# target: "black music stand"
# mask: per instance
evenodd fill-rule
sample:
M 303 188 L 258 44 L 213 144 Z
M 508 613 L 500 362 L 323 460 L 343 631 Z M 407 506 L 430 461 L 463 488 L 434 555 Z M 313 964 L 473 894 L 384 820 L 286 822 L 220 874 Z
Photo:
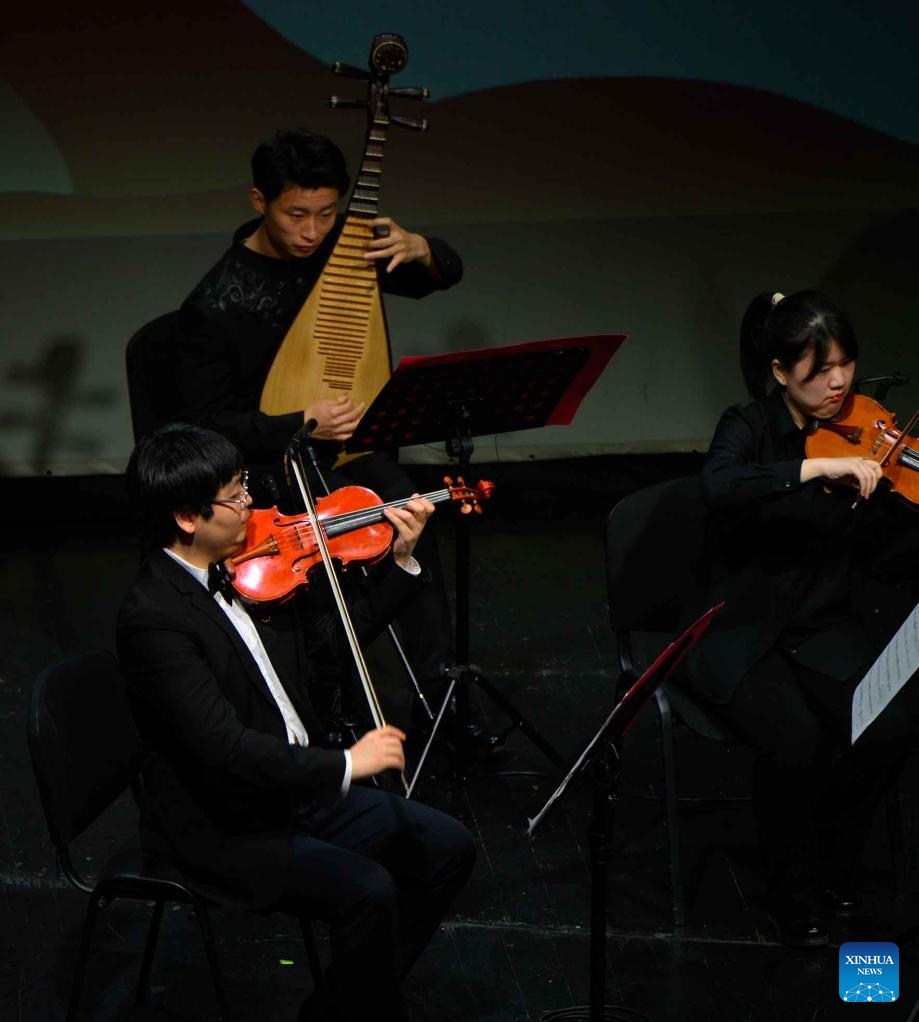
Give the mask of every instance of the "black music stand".
M 588 830 L 590 849 L 591 891 L 589 1005 L 551 1011 L 542 1015 L 542 1022 L 571 1022 L 588 1019 L 592 1022 L 629 1021 L 615 1011 L 624 1011 L 633 1017 L 648 1018 L 632 1009 L 605 1006 L 606 883 L 617 782 L 621 763 L 621 741 L 655 691 L 676 669 L 724 606 L 722 602 L 706 612 L 663 650 L 650 666 L 631 685 L 540 811 L 527 821 L 527 836 L 531 837 L 546 815 L 562 796 L 575 775 L 585 768 L 592 756 L 594 766 L 592 815 Z M 607 755 L 597 754 L 602 748 Z
M 351 453 L 444 441 L 447 454 L 458 459 L 461 472 L 467 471 L 474 449 L 474 437 L 570 423 L 581 401 L 625 339 L 625 335 L 592 335 L 532 342 L 425 357 L 403 357 L 386 385 L 364 414 L 354 434 L 344 446 Z M 422 757 L 423 762 L 457 682 L 474 682 L 512 722 L 501 735 L 502 742 L 515 727 L 521 730 L 557 768 L 563 766 L 559 753 L 520 712 L 469 660 L 470 515 L 456 516 L 456 591 L 455 634 L 457 666 L 445 670 L 451 684 Z M 466 728 L 458 727 L 460 777 L 464 777 L 471 750 L 464 748 Z M 460 685 L 457 694 L 458 717 L 461 723 L 467 719 L 468 684 Z

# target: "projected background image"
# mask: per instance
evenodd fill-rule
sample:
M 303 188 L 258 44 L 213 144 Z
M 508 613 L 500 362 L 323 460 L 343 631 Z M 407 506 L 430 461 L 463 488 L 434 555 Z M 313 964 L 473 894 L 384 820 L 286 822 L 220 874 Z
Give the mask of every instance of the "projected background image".
M 124 345 L 138 326 L 178 306 L 247 218 L 248 159 L 255 144 L 281 126 L 301 125 L 334 136 L 354 165 L 365 133 L 362 113 L 328 109 L 330 93 L 359 98 L 361 84 L 332 76 L 327 65 L 336 58 L 363 66 L 376 31 L 400 31 L 410 43 L 409 67 L 394 83 L 429 85 L 429 133 L 391 132 L 381 206 L 405 226 L 447 238 L 463 255 L 468 272 L 461 286 L 420 303 L 391 299 L 387 305 L 395 354 L 422 354 L 584 333 L 625 332 L 630 335 L 571 426 L 507 435 L 478 444 L 480 458 L 703 449 L 721 408 L 743 397 L 736 357 L 736 328 L 746 303 L 757 290 L 820 286 L 851 311 L 865 350 L 862 374 L 897 368 L 919 380 L 919 355 L 911 333 L 917 310 L 916 212 L 919 172 L 916 64 L 908 51 L 919 27 L 917 15 L 862 2 L 842 12 L 827 3 L 750 5 L 744 12 L 709 4 L 704 14 L 657 0 L 636 9 L 592 1 L 568 5 L 563 24 L 554 5 L 470 3 L 448 13 L 410 4 L 338 5 L 204 0 L 191 7 L 128 11 L 109 2 L 47 18 L 38 8 L 13 11 L 4 38 L 0 114 L 6 151 L 0 174 L 0 220 L 5 263 L 0 360 L 0 470 L 5 474 L 121 472 L 133 442 L 124 372 Z M 891 394 L 890 403 L 905 419 L 919 400 L 916 382 Z M 395 112 L 418 116 L 419 106 L 403 102 Z M 418 450 L 415 459 L 441 458 L 440 450 Z

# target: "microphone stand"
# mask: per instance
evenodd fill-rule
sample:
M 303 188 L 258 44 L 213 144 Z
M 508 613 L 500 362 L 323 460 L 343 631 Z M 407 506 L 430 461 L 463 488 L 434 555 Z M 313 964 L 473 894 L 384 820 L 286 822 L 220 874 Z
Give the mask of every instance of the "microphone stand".
M 627 673 L 628 688 L 561 782 L 538 813 L 527 821 L 526 835 L 531 838 L 547 814 L 564 794 L 573 778 L 593 762 L 593 787 L 592 816 L 589 826 L 591 889 L 589 955 L 589 1004 L 553 1010 L 542 1014 L 540 1022 L 626 1022 L 635 1019 L 651 1022 L 649 1016 L 633 1008 L 605 1005 L 607 904 L 607 874 L 611 853 L 614 810 L 618 797 L 616 786 L 621 767 L 623 738 L 656 690 L 673 672 L 724 606 L 723 601 L 705 613 L 668 645 L 638 678 L 634 671 Z

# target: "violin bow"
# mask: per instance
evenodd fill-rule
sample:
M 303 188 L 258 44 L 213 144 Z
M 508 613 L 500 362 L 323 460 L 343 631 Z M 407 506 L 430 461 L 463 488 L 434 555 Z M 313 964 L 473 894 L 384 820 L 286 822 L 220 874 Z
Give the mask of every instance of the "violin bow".
M 313 500 L 307 484 L 300 454 L 300 445 L 299 440 L 288 447 L 287 455 L 309 519 L 313 524 L 313 534 L 316 541 L 354 661 L 368 704 L 373 722 L 377 728 L 383 727 L 386 721 L 354 628 L 328 547 L 324 529 L 318 518 Z M 409 785 L 402 770 L 401 780 L 408 797 Z

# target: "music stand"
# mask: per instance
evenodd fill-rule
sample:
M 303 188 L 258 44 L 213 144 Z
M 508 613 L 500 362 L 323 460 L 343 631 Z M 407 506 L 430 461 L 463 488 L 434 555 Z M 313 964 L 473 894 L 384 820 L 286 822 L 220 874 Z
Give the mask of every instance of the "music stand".
M 393 374 L 362 417 L 354 433 L 345 444 L 345 451 L 351 453 L 467 438 L 471 446 L 472 437 L 570 423 L 581 402 L 627 335 L 590 335 L 586 336 L 531 342 L 431 356 L 403 356 Z M 473 447 L 447 453 L 468 460 Z
M 538 341 L 431 356 L 403 357 L 388 381 L 366 412 L 345 447 L 348 454 L 443 441 L 448 455 L 458 458 L 460 471 L 467 470 L 474 450 L 474 437 L 570 423 L 581 402 L 626 337 L 606 334 Z M 448 669 L 448 701 L 458 681 L 474 682 L 512 722 L 500 737 L 502 741 L 517 727 L 560 769 L 563 762 L 557 751 L 500 691 L 470 663 L 470 546 L 469 515 L 459 515 L 456 521 L 455 643 L 458 666 Z M 469 759 L 465 727 L 458 727 L 460 771 Z M 461 685 L 457 697 L 459 722 L 466 721 L 467 685 Z M 443 715 L 443 705 L 421 757 L 423 763 Z
M 655 691 L 676 669 L 724 606 L 723 601 L 706 612 L 665 648 L 645 671 L 633 682 L 540 811 L 527 821 L 527 836 L 531 837 L 546 815 L 564 793 L 573 777 L 585 766 L 603 741 L 607 754 L 594 756 L 594 783 L 592 815 L 588 830 L 590 847 L 591 893 L 589 1005 L 551 1011 L 542 1016 L 543 1022 L 569 1022 L 586 1019 L 596 1022 L 623 1017 L 609 1014 L 618 1009 L 605 1007 L 606 875 L 609 858 L 615 789 L 621 762 L 619 744 Z M 618 1008 L 635 1015 L 632 1009 Z

